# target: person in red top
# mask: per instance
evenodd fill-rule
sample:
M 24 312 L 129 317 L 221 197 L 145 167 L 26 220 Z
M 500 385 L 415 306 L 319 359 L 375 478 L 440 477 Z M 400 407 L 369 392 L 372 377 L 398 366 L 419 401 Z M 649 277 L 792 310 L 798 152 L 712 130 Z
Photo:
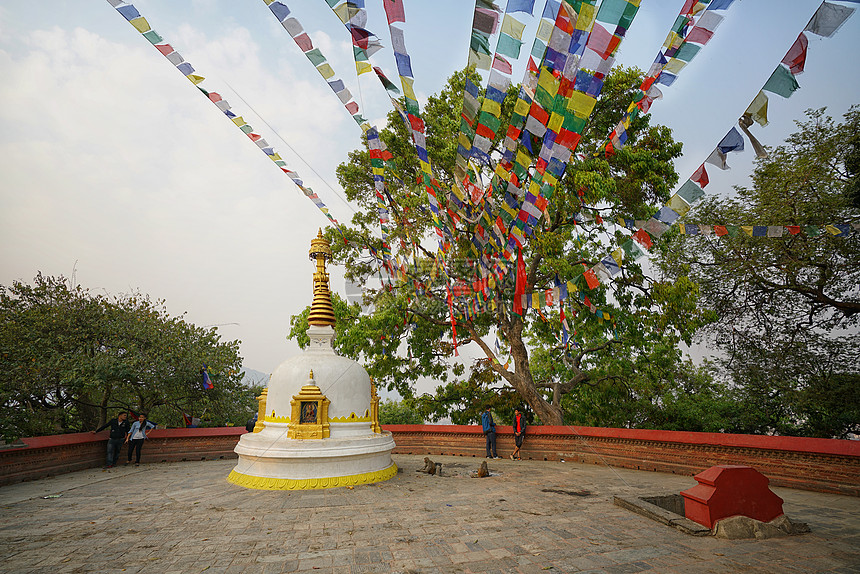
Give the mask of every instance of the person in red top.
M 526 429 L 526 423 L 525 418 L 522 414 L 519 409 L 515 409 L 515 413 L 513 423 L 513 428 L 515 436 L 515 443 L 516 447 L 514 451 L 509 457 L 513 460 L 521 460 L 519 453 L 523 442 Z

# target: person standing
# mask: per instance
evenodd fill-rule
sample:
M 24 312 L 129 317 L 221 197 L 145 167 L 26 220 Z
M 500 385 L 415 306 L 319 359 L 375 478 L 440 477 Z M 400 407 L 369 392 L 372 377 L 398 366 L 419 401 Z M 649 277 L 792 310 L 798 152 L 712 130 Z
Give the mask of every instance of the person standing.
M 523 442 L 526 429 L 526 424 L 525 419 L 519 409 L 515 409 L 515 414 L 513 424 L 513 428 L 515 436 L 515 451 L 509 456 L 513 460 L 522 460 L 519 454 Z
M 132 453 L 136 452 L 135 465 L 139 465 L 142 445 L 147 436 L 147 430 L 153 429 L 157 426 L 146 420 L 146 414 L 140 414 L 137 421 L 133 422 L 124 442 L 129 443 L 128 454 L 128 463 L 130 463 L 132 458 Z
M 489 458 L 498 459 L 496 451 L 496 441 L 495 424 L 493 420 L 490 407 L 488 406 L 482 416 L 482 425 L 486 440 L 486 457 Z
M 109 427 L 111 427 L 107 444 L 106 468 L 110 468 L 114 467 L 120 454 L 123 442 L 129 430 L 130 426 L 127 420 L 127 412 L 120 412 L 116 418 L 109 421 L 101 427 L 91 432 L 95 434 Z

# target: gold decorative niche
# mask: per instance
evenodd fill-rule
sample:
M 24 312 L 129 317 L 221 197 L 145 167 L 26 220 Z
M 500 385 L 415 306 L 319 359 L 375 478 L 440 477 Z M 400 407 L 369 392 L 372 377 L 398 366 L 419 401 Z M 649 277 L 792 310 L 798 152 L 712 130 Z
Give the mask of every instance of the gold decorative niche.
M 299 394 L 293 396 L 291 403 L 291 415 L 287 433 L 288 438 L 295 439 L 319 439 L 330 438 L 330 428 L 328 412 L 330 402 L 315 383 L 312 370 L 310 372 L 308 383 L 301 388 Z

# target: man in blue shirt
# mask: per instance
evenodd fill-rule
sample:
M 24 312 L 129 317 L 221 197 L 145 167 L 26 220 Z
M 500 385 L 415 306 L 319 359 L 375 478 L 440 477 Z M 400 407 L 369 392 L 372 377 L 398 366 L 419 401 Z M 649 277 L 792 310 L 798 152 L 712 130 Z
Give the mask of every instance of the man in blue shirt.
M 481 416 L 483 429 L 486 439 L 486 457 L 496 459 L 500 458 L 496 452 L 496 443 L 495 424 L 493 420 L 489 405 Z

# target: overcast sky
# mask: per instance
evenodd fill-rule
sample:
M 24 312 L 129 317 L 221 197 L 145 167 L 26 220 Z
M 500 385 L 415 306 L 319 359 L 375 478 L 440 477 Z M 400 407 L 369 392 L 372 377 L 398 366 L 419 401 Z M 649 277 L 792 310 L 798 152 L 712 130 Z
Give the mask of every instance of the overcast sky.
M 5 0 L 0 8 L 0 284 L 31 280 L 38 273 L 69 276 L 74 270 L 81 286 L 114 294 L 138 290 L 166 300 L 169 311 L 199 325 L 219 325 L 224 339 L 241 339 L 245 367 L 268 373 L 299 349 L 287 339 L 290 317 L 312 302 L 312 263 L 308 261 L 309 242 L 328 221 L 279 169 L 105 1 Z M 348 222 L 354 211 L 343 200 L 333 171 L 360 142 L 361 131 L 261 0 L 144 0 L 134 3 L 150 24 L 207 79 L 200 86 L 220 93 L 269 142 L 321 197 L 339 221 Z M 736 122 L 818 7 L 819 2 L 736 0 L 715 36 L 652 108 L 653 121 L 670 126 L 685 149 L 676 167 L 683 182 Z M 789 100 L 770 95 L 769 126 L 751 128 L 764 144 L 775 145 L 790 133 L 806 108 L 826 106 L 836 118 L 860 100 L 860 18 L 855 14 L 832 39 L 810 35 L 806 72 L 798 77 L 801 88 Z M 465 66 L 474 3 L 468 0 L 407 0 L 405 32 L 420 103 L 441 88 L 450 73 Z M 348 33 L 323 0 L 286 2 L 374 123 L 382 124 L 390 104 L 374 77 L 356 79 Z M 621 48 L 619 63 L 648 69 L 684 0 L 645 0 Z M 752 151 L 730 155 L 731 172 L 712 171 L 709 192 L 731 193 L 731 184 L 744 184 L 752 166 Z M 380 0 L 368 0 L 369 29 L 391 46 Z M 373 57 L 393 81 L 398 77 L 388 49 Z M 342 274 L 334 267 L 332 287 L 343 295 Z

